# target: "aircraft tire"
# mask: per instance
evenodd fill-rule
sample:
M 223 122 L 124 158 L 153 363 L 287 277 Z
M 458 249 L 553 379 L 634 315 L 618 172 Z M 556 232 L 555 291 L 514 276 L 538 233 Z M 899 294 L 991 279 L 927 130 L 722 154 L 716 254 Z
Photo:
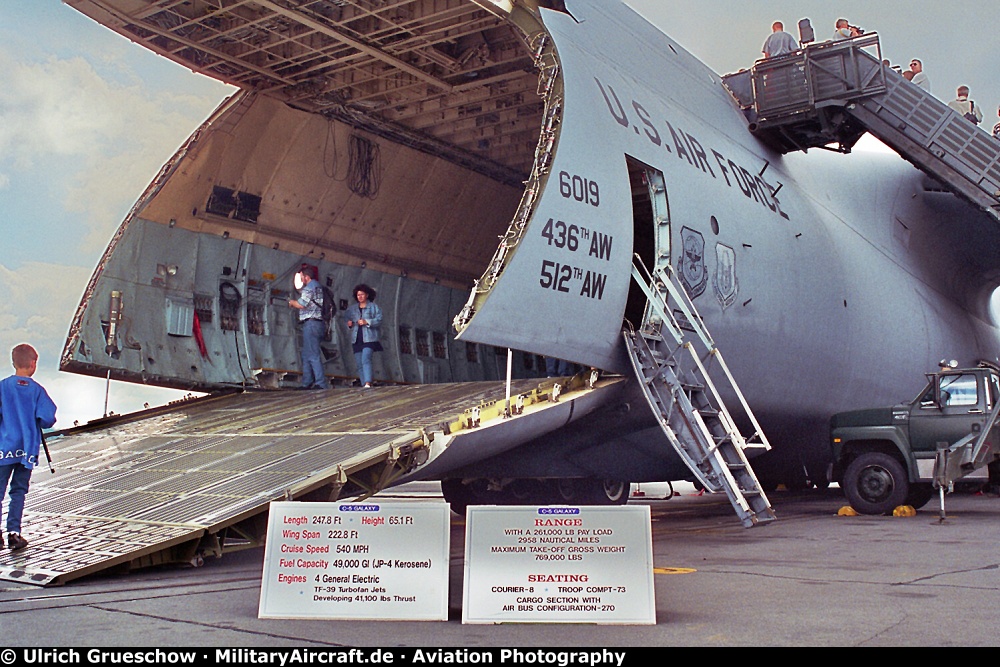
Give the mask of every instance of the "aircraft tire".
M 861 514 L 874 515 L 891 514 L 895 507 L 905 504 L 910 494 L 910 486 L 906 472 L 901 463 L 891 455 L 880 452 L 866 452 L 853 460 L 846 469 L 844 477 L 844 492 L 852 507 Z
M 533 505 L 548 504 L 551 500 L 551 490 L 547 484 L 542 481 L 533 479 L 515 479 L 501 491 L 501 503 L 509 505 Z
M 630 483 L 620 480 L 602 479 L 604 480 L 581 480 L 588 482 L 586 492 L 587 500 L 589 504 L 598 505 L 623 505 L 627 503 L 630 489 Z
M 585 480 L 569 478 L 551 479 L 552 501 L 557 504 L 572 503 L 578 503 L 583 500 L 581 492 L 581 485 Z
M 932 483 L 916 483 L 910 485 L 910 490 L 905 504 L 912 506 L 915 509 L 919 509 L 926 505 L 934 497 L 935 493 Z

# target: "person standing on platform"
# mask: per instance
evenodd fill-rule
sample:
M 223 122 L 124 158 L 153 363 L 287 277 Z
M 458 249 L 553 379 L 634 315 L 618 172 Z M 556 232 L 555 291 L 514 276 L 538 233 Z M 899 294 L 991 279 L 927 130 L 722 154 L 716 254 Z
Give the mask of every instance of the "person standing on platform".
M 970 91 L 968 86 L 963 85 L 958 87 L 956 99 L 948 103 L 948 106 L 960 114 L 967 120 L 977 126 L 982 122 L 983 116 L 980 108 L 976 106 L 974 101 L 969 99 L 969 95 Z
M 765 59 L 779 56 L 793 52 L 798 49 L 798 45 L 792 35 L 784 31 L 782 22 L 774 22 L 772 25 L 772 32 L 765 41 L 762 50 Z
M 380 328 L 383 317 L 380 307 L 374 303 L 376 296 L 375 290 L 365 284 L 360 284 L 354 287 L 354 292 L 357 302 L 349 307 L 346 315 L 348 328 L 354 330 L 351 339 L 360 381 L 364 388 L 371 388 L 373 380 L 372 365 L 372 356 L 374 352 L 384 350 L 380 342 Z
M 922 61 L 914 57 L 909 64 L 910 71 L 913 72 L 911 82 L 929 92 L 930 92 L 930 85 L 929 78 L 923 70 Z
M 323 292 L 318 281 L 318 267 L 302 263 L 300 271 L 296 275 L 296 285 L 300 290 L 299 300 L 288 300 L 289 306 L 298 310 L 302 331 L 301 361 L 302 365 L 302 380 L 299 389 L 325 389 L 329 387 L 324 371 L 321 357 L 322 353 L 320 346 L 326 332 L 326 328 L 323 318 Z
M 858 36 L 862 33 L 855 27 L 850 26 L 849 21 L 845 18 L 841 18 L 836 21 L 834 33 L 831 40 L 836 41 L 853 38 Z
M 16 373 L 0 382 L 0 501 L 9 493 L 9 500 L 6 522 L 6 546 L 13 551 L 25 548 L 29 543 L 21 534 L 24 504 L 33 468 L 38 463 L 39 453 L 42 442 L 42 429 L 52 427 L 56 420 L 56 406 L 43 387 L 32 379 L 37 367 L 38 352 L 29 344 L 21 344 L 13 348 L 11 356 Z

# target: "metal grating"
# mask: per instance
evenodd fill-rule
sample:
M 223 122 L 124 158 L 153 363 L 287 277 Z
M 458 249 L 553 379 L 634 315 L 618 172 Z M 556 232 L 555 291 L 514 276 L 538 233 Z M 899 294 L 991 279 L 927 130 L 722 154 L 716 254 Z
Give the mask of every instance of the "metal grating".
M 211 486 L 211 492 L 220 495 L 244 497 L 258 495 L 278 496 L 289 484 L 302 480 L 303 476 L 292 476 L 282 473 L 276 473 L 255 471 L 235 477 L 230 477 L 224 482 Z
M 139 518 L 147 509 L 159 507 L 176 496 L 171 493 L 121 492 L 97 504 L 88 507 L 85 511 L 87 515 L 110 519 L 126 519 Z
M 55 584 L 131 561 L 136 554 L 162 549 L 163 545 L 185 541 L 201 534 L 201 530 L 183 526 L 162 526 L 136 523 L 124 530 L 121 523 L 81 517 L 69 518 L 50 516 L 26 510 L 25 515 L 26 530 L 38 526 L 45 526 L 45 532 L 32 533 L 31 545 L 23 551 L 0 550 L 0 577 L 8 580 L 39 585 Z
M 25 512 L 24 531 L 31 544 L 21 552 L 0 551 L 0 578 L 43 585 L 60 583 L 123 563 L 172 562 L 178 553 L 193 553 L 203 536 L 216 533 L 255 514 L 266 514 L 270 501 L 323 486 L 342 464 L 355 471 L 382 463 L 391 456 L 393 443 L 421 441 L 416 424 L 457 421 L 464 410 L 484 402 L 504 400 L 504 384 L 495 382 L 424 386 L 386 387 L 368 391 L 348 389 L 319 392 L 252 392 L 178 405 L 174 419 L 152 418 L 165 432 L 154 434 L 148 420 L 50 438 L 49 444 L 58 472 L 55 476 L 40 468 L 34 474 Z M 519 381 L 512 390 L 520 392 L 535 388 L 538 381 Z M 138 439 L 126 437 L 132 428 L 147 434 Z

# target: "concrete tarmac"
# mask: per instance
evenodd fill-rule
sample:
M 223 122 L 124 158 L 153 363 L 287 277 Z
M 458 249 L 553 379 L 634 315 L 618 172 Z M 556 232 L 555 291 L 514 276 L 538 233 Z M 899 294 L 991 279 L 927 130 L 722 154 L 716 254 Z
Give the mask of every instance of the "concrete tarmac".
M 941 523 L 936 499 L 913 517 L 837 516 L 846 503 L 839 488 L 793 492 L 778 490 L 769 496 L 780 520 L 763 527 L 744 529 L 724 496 L 683 494 L 667 500 L 630 500 L 651 506 L 657 623 L 653 627 L 568 624 L 462 625 L 461 620 L 465 522 L 453 514 L 450 579 L 450 619 L 446 622 L 258 620 L 263 549 L 232 553 L 197 568 L 155 568 L 117 575 L 94 575 L 51 589 L 0 581 L 0 623 L 5 641 L 18 637 L 21 646 L 62 647 L 436 647 L 869 646 L 995 646 L 1000 644 L 1000 621 L 993 615 L 1000 606 L 1000 496 L 956 493 L 947 497 L 945 521 Z M 425 486 L 413 494 L 435 496 L 435 489 Z

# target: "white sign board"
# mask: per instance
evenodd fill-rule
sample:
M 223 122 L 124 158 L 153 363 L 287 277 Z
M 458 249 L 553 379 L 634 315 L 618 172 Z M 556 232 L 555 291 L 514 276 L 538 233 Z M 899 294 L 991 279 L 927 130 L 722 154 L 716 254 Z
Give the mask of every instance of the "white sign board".
M 467 511 L 463 616 L 463 623 L 542 622 L 546 623 L 655 624 L 655 603 L 649 506 L 521 507 L 472 506 Z
M 447 620 L 450 528 L 450 507 L 444 502 L 371 501 L 360 503 L 271 502 L 270 509 L 258 617 L 262 618 L 413 620 Z

